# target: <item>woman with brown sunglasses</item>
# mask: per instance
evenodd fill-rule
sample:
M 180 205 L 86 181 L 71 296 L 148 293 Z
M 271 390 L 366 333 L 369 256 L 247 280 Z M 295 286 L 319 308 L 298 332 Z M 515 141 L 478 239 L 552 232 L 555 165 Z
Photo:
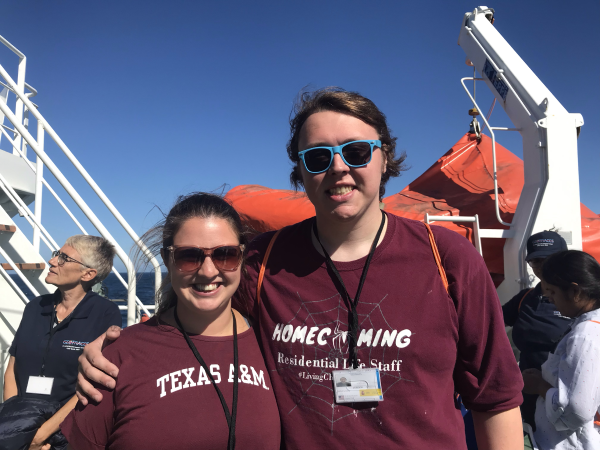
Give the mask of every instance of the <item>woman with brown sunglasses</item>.
M 179 448 L 232 449 L 236 447 L 246 449 L 277 450 L 280 444 L 280 422 L 271 383 L 253 331 L 244 317 L 231 307 L 231 299 L 239 286 L 243 271 L 243 254 L 246 242 L 240 219 L 236 211 L 220 197 L 212 194 L 195 193 L 180 198 L 162 223 L 146 234 L 143 239 L 155 250 L 159 250 L 168 271 L 158 298 L 157 314 L 146 322 L 126 328 L 118 341 L 104 350 L 103 355 L 120 369 L 115 390 L 100 389 L 105 398 L 98 404 L 81 405 L 63 422 L 62 429 L 72 449 L 101 448 L 121 449 L 140 448 Z

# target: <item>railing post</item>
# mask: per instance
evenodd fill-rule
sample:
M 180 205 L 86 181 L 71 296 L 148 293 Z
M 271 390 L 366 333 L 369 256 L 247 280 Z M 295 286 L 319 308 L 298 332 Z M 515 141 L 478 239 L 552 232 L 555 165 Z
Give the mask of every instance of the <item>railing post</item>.
M 474 222 L 473 223 L 473 236 L 474 244 L 479 253 L 483 256 L 482 249 L 480 231 L 479 221 L 478 214 L 475 214 L 474 218 L 475 218 Z
M 38 222 L 41 223 L 42 209 L 43 173 L 43 169 L 44 165 L 42 159 L 37 155 L 36 164 L 35 193 L 35 204 L 34 215 Z M 40 151 L 44 152 L 44 128 L 42 122 L 38 120 L 37 139 L 38 147 Z M 39 254 L 40 244 L 40 228 L 36 225 L 33 230 L 33 246 Z
M 135 268 L 133 264 L 129 259 L 125 259 L 121 258 L 126 266 L 128 277 L 128 290 L 127 307 L 128 305 L 127 314 L 127 327 L 136 323 L 137 310 L 136 299 L 136 275 Z
M 26 59 L 24 55 L 20 58 L 18 70 L 17 85 L 17 91 L 24 95 L 25 81 Z M 15 112 L 16 121 L 21 125 L 23 118 L 23 110 L 24 104 L 22 100 L 18 94 L 16 103 Z M 14 140 L 17 148 L 21 149 L 21 136 L 19 133 L 15 133 Z M 19 154 L 13 147 L 13 154 Z
M 29 120 L 29 110 L 25 107 L 23 120 L 24 128 L 28 130 Z M 27 158 L 27 144 L 26 140 L 22 140 L 22 148 L 23 158 Z

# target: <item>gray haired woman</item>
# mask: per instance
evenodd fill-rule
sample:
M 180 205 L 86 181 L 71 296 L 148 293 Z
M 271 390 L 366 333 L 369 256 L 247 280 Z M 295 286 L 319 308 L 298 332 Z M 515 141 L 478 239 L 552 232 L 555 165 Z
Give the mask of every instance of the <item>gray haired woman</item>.
M 70 236 L 60 250 L 53 252 L 49 263 L 50 267 L 45 282 L 58 287 L 54 294 L 43 295 L 32 300 L 25 308 L 21 322 L 9 351 L 10 359 L 5 376 L 4 393 L 4 403 L 0 412 L 0 448 L 22 448 L 39 449 L 61 448 L 59 435 L 55 435 L 62 421 L 77 402 L 75 395 L 78 356 L 85 345 L 100 335 L 111 325 L 122 326 L 121 313 L 115 304 L 92 291 L 92 286 L 106 278 L 111 270 L 115 253 L 115 247 L 104 238 L 85 235 Z M 34 414 L 39 410 L 45 411 L 45 415 Z M 32 415 L 23 413 L 32 410 Z

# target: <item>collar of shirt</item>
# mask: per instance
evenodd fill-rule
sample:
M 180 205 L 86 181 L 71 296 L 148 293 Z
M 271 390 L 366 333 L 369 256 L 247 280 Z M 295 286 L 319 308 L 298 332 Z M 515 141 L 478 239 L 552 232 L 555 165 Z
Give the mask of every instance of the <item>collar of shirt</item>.
M 572 325 L 572 329 L 573 328 L 578 324 L 582 322 L 592 320 L 600 322 L 600 309 L 597 309 L 593 310 L 583 314 L 575 319 Z
M 83 319 L 88 317 L 93 306 L 93 296 L 99 295 L 90 290 L 75 308 L 69 316 L 64 319 L 60 324 L 67 323 L 75 319 Z M 44 316 L 50 316 L 55 306 L 54 305 L 61 301 L 61 292 L 57 289 L 53 296 L 46 301 L 45 298 L 41 305 L 42 309 L 41 314 Z

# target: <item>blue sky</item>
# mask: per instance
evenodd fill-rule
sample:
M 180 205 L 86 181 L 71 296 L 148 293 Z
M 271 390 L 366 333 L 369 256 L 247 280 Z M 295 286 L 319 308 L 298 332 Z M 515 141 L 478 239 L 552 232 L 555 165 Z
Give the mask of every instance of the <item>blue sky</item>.
M 65 0 L 4 0 L 0 34 L 27 55 L 27 81 L 40 92 L 34 100 L 42 113 L 137 232 L 141 234 L 160 217 L 153 205 L 168 210 L 176 196 L 195 190 L 211 191 L 243 184 L 257 184 L 287 190 L 290 166 L 284 149 L 289 135 L 288 119 L 294 97 L 304 87 L 340 86 L 367 95 L 386 113 L 400 148 L 406 151 L 411 170 L 388 184 L 387 195 L 398 192 L 444 154 L 468 129 L 470 103 L 458 80 L 472 73 L 457 42 L 462 16 L 477 5 L 468 1 L 404 2 L 339 1 L 267 2 L 112 1 L 88 2 Z M 579 2 L 576 11 L 568 1 L 498 1 L 488 5 L 496 9 L 496 27 L 569 112 L 582 113 L 585 123 L 579 141 L 581 200 L 596 213 L 600 212 L 599 87 L 600 59 L 590 49 L 600 42 L 600 2 Z M 131 244 L 100 205 L 47 137 L 47 150 L 127 249 Z M 59 242 L 78 231 L 48 194 L 43 213 L 46 219 L 60 221 L 48 227 Z M 517 155 L 522 153 L 519 134 L 501 134 L 498 141 Z M 2 47 L 0 63 L 16 78 L 17 57 Z M 477 96 L 486 112 L 493 98 L 482 83 Z M 499 126 L 512 126 L 499 106 L 491 118 Z M 5 139 L 0 148 L 9 150 Z

